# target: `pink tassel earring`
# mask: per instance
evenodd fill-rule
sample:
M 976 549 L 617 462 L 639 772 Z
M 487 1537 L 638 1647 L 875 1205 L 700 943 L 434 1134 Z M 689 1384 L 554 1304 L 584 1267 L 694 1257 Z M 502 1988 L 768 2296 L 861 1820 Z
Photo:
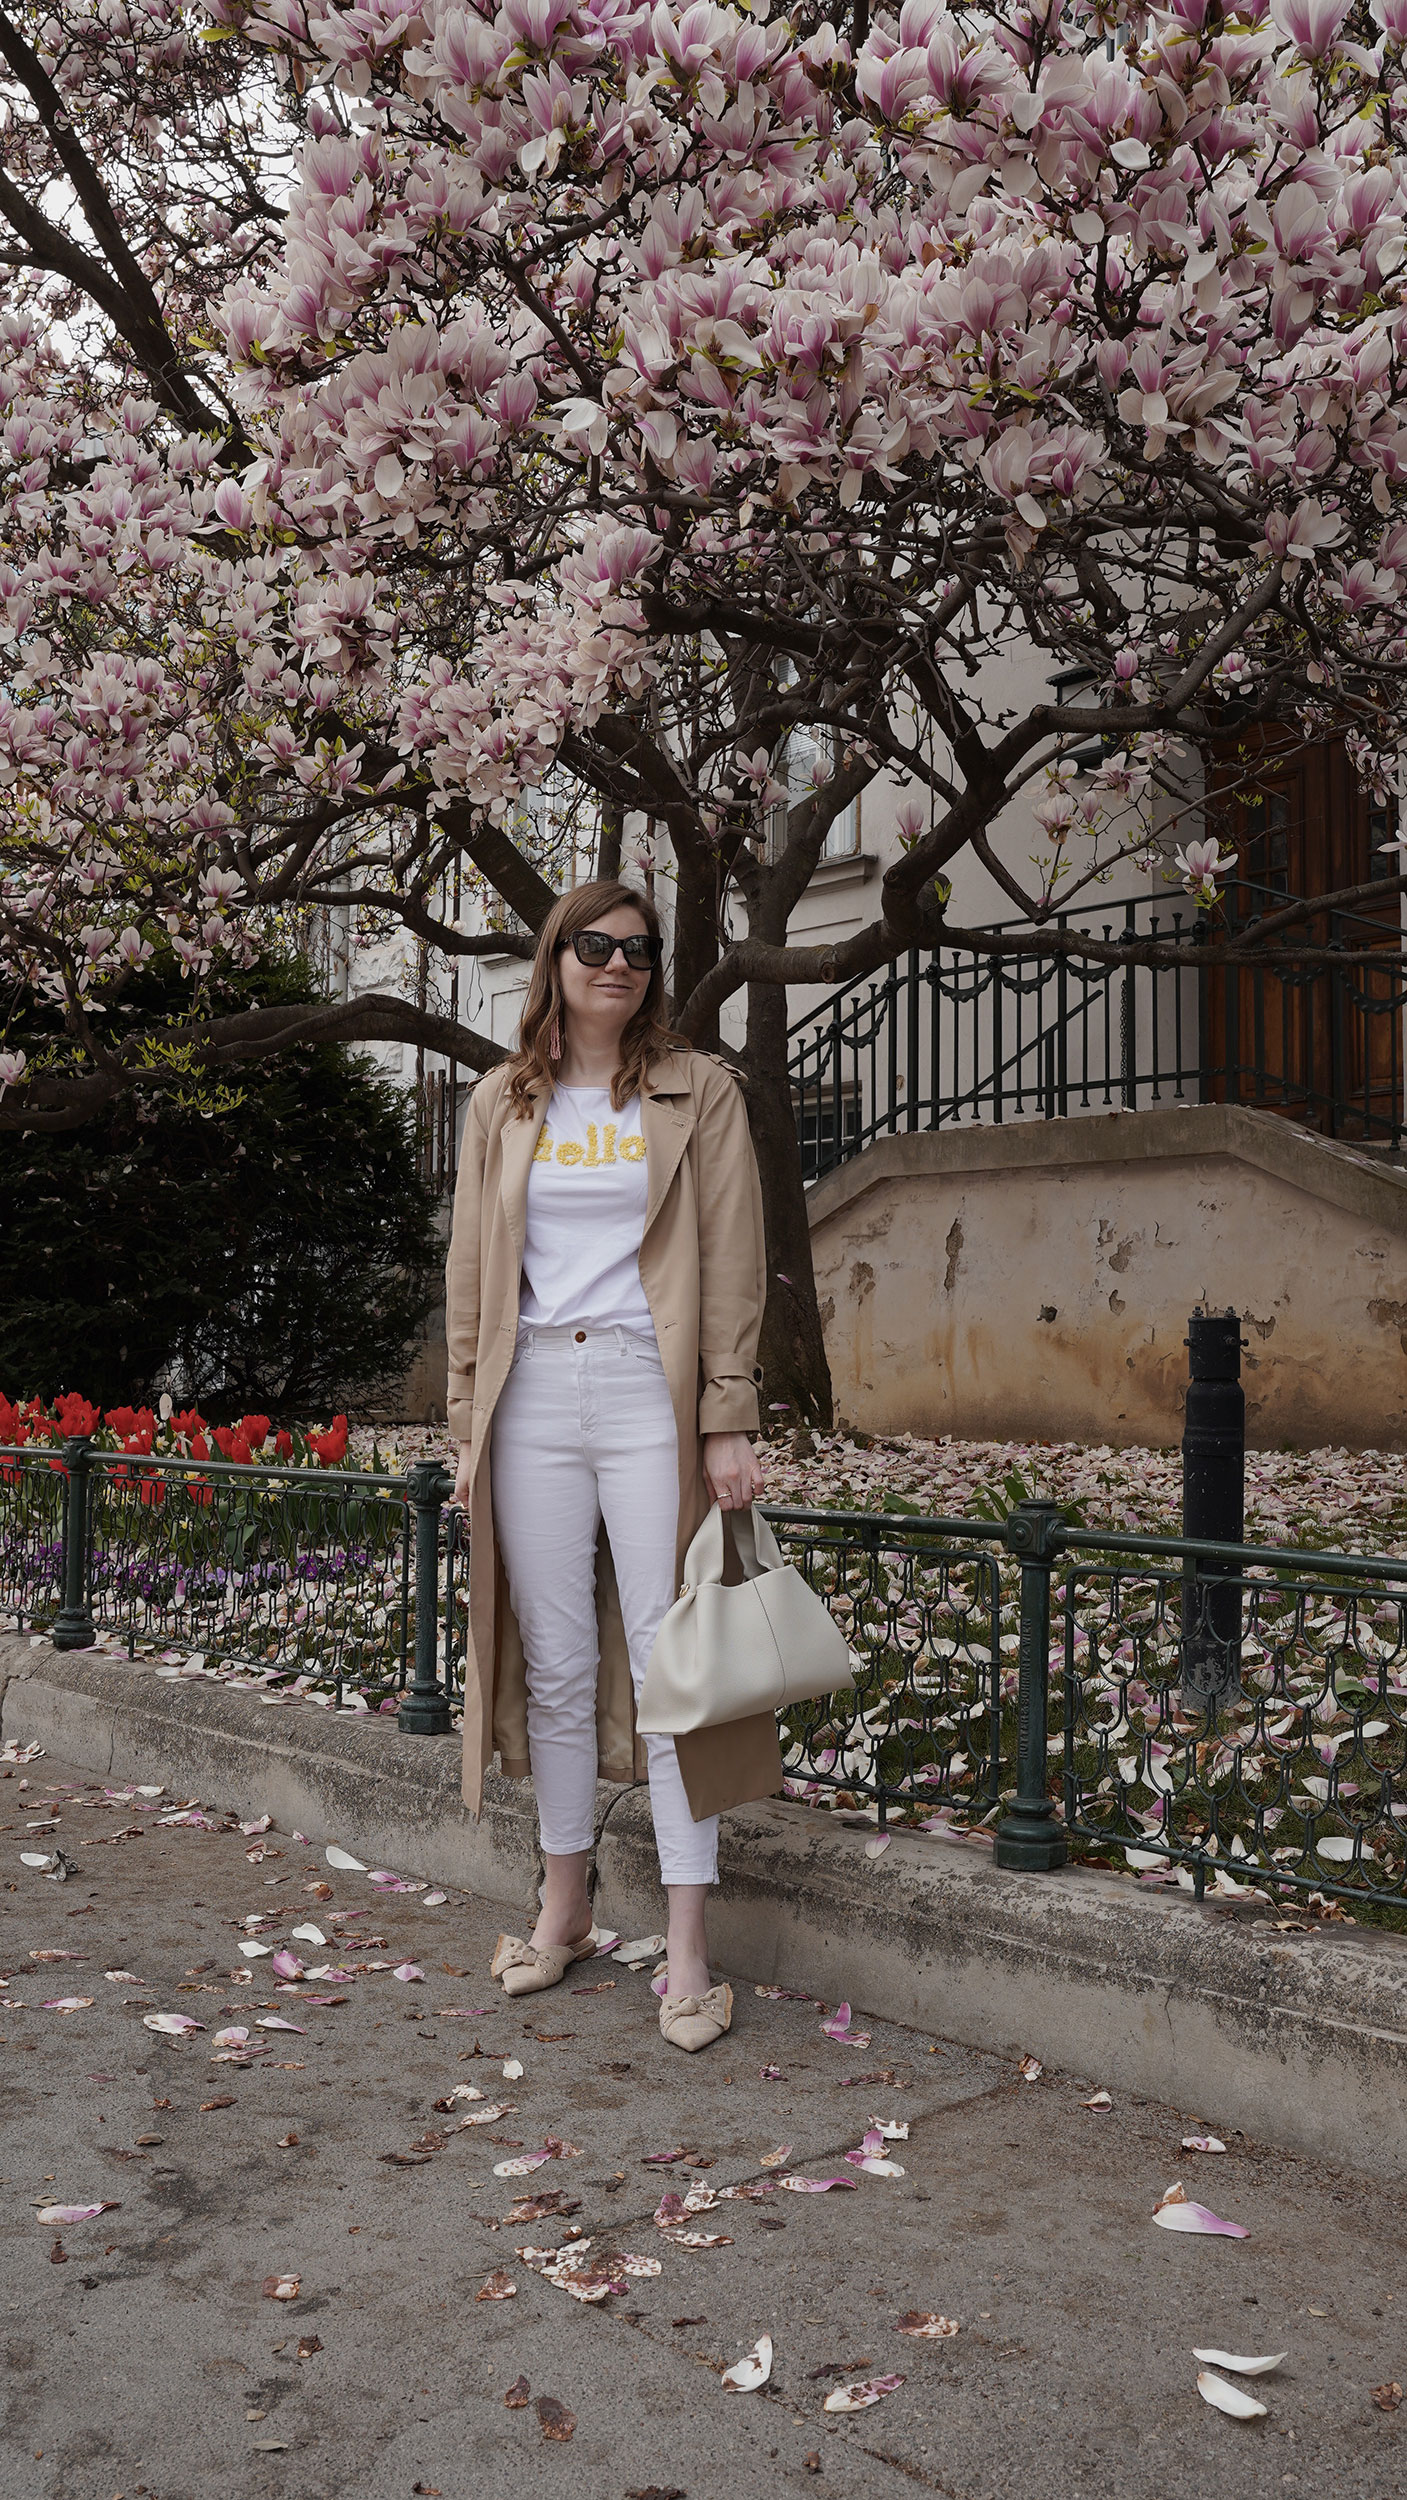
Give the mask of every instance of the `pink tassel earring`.
M 559 1015 L 554 1014 L 549 1034 L 548 1045 L 548 1058 L 555 1063 L 562 1059 L 562 1039 Z

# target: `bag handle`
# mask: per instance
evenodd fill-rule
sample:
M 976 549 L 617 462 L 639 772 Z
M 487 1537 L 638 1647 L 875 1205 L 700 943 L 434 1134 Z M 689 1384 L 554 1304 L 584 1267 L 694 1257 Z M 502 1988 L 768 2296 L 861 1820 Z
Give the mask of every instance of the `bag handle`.
M 747 1510 L 729 1511 L 727 1521 L 745 1580 L 751 1580 L 783 1567 L 783 1558 L 770 1526 L 754 1504 Z M 685 1558 L 684 1581 L 687 1588 L 722 1583 L 725 1561 L 725 1517 L 718 1502 L 713 1503 L 691 1542 Z

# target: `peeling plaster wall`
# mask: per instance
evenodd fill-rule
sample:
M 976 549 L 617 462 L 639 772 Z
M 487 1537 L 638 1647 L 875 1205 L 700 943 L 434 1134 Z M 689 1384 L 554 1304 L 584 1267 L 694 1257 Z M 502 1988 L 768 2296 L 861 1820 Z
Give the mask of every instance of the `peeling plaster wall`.
M 886 1140 L 812 1188 L 812 1245 L 838 1411 L 866 1429 L 981 1438 L 1032 1438 L 1167 1444 L 1180 1437 L 1187 1315 L 1198 1302 L 1243 1313 L 1248 1432 L 1251 1445 L 1407 1449 L 1407 1174 L 1260 1112 L 1205 1106 Z

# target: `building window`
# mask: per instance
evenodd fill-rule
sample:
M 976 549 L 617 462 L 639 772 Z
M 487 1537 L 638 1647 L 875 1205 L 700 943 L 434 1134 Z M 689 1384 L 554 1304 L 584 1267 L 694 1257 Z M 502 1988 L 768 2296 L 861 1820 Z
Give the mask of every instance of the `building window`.
M 768 855 L 775 860 L 785 848 L 788 809 L 804 800 L 814 790 L 817 758 L 831 758 L 834 740 L 829 729 L 799 725 L 790 731 L 773 765 L 776 776 L 786 787 L 788 800 L 772 809 L 768 827 Z M 838 814 L 829 827 L 820 856 L 824 860 L 852 857 L 858 853 L 860 841 L 860 802 L 857 796 Z
M 860 846 L 860 801 L 857 795 L 834 820 L 828 831 L 821 856 L 824 860 L 857 856 Z

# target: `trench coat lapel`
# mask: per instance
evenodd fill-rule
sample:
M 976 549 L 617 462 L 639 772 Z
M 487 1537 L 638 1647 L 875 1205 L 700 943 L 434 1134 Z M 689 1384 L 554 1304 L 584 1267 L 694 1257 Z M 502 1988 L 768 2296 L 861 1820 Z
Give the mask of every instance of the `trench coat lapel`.
M 694 1122 L 694 1104 L 687 1080 L 666 1063 L 650 1086 L 641 1091 L 641 1127 L 645 1141 L 648 1182 L 647 1201 L 642 1238 L 647 1236 L 683 1157 Z
M 521 1261 L 525 1242 L 527 1186 L 534 1152 L 544 1123 L 549 1096 L 549 1088 L 539 1086 L 531 1114 L 525 1118 L 505 1118 L 501 1135 L 500 1195 L 508 1227 Z

